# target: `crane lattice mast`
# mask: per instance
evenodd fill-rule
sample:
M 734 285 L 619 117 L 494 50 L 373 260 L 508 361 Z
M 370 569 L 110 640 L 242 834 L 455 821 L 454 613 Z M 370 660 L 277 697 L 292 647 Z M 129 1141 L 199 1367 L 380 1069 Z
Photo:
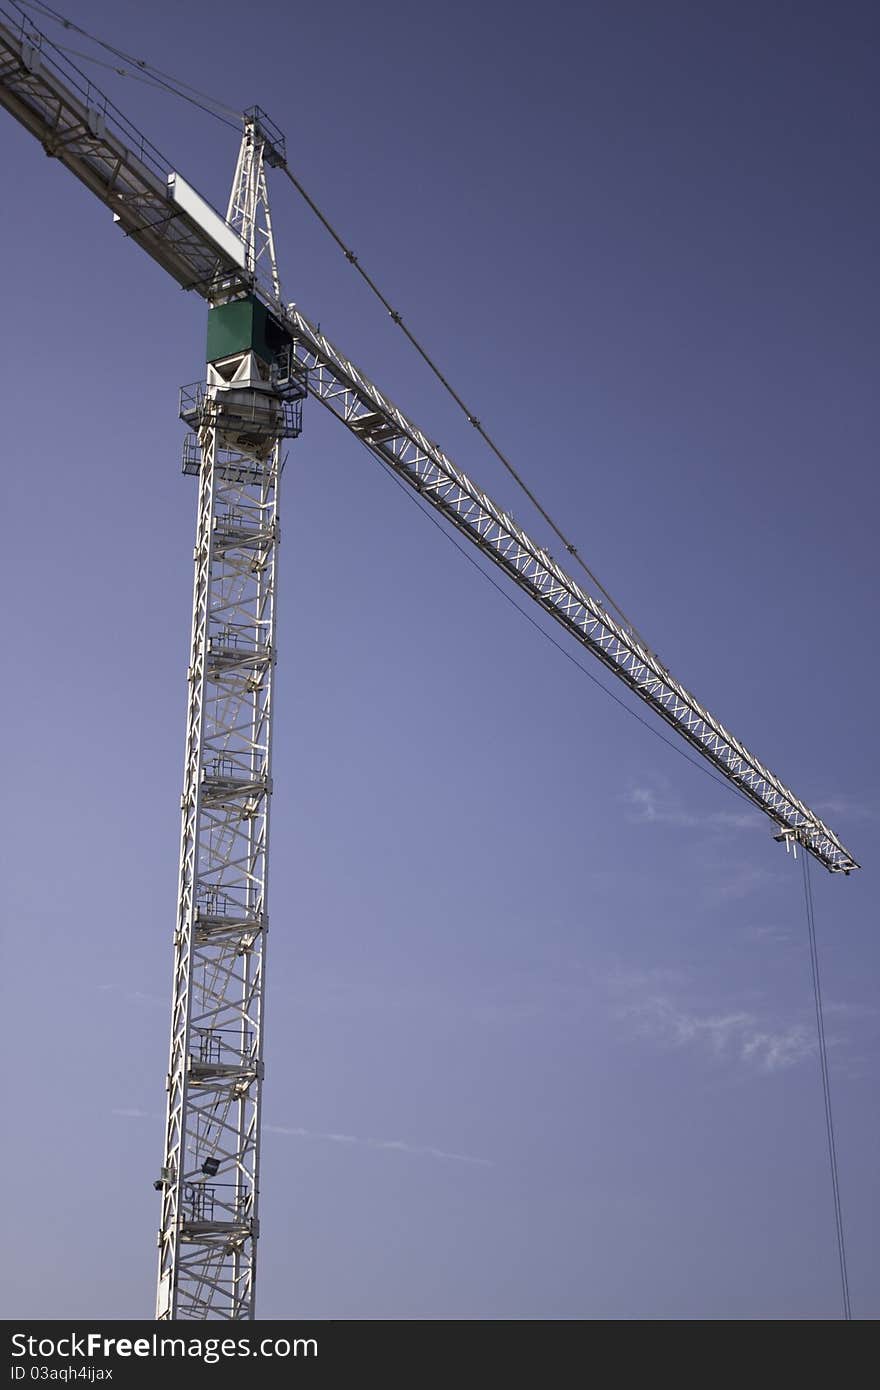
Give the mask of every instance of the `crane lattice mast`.
M 258 1233 L 260 1107 L 263 1072 L 263 1011 L 268 904 L 268 857 L 280 485 L 283 440 L 299 435 L 306 376 L 293 363 L 289 336 L 252 293 L 241 299 L 236 277 L 215 284 L 208 323 L 207 381 L 181 391 L 181 416 L 192 430 L 184 445 L 184 469 L 199 479 L 187 724 L 164 1160 L 158 1184 L 162 1192 L 157 1319 L 253 1318 Z M 284 161 L 284 141 L 256 107 L 246 119 L 226 220 L 241 236 L 248 274 L 277 296 L 279 289 L 265 177 L 265 163 Z
M 849 873 L 859 865 L 834 832 L 683 687 L 631 629 L 617 621 L 295 307 L 282 303 L 266 184 L 266 166 L 287 167 L 283 138 L 257 107 L 247 113 L 226 219 L 220 217 L 86 77 L 38 31 L 13 0 L 0 0 L 0 103 L 111 210 L 118 225 L 179 283 L 209 302 L 207 380 L 181 391 L 181 416 L 191 430 L 184 444 L 184 471 L 199 479 L 181 846 L 164 1164 L 156 1185 L 162 1192 L 157 1318 L 253 1318 L 258 1228 L 260 1103 L 263 1073 L 263 1024 L 279 502 L 283 442 L 300 434 L 302 400 L 308 392 L 615 675 L 773 823 L 777 839 L 798 843 L 831 873 Z

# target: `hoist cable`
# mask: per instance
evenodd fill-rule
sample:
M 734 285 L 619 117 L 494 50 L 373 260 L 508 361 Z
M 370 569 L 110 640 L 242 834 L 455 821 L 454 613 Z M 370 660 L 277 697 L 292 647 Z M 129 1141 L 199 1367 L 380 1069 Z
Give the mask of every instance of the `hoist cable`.
M 705 764 L 692 758 L 678 741 L 673 741 L 609 688 L 528 611 L 518 603 L 512 593 L 483 568 L 469 548 L 465 548 L 458 540 L 422 502 L 420 497 L 398 476 L 387 462 L 372 452 L 365 440 L 359 440 L 363 448 L 382 465 L 382 470 L 401 490 L 419 511 L 508 603 L 546 640 L 616 704 L 692 766 L 726 789 L 731 789 L 751 807 L 753 803 L 735 785 L 721 779 Z M 845 1320 L 852 1320 L 835 1135 L 831 1102 L 830 1084 L 811 879 L 808 852 L 801 852 L 820 1065 L 839 1264 Z
M 836 1146 L 831 1101 L 830 1085 L 818 956 L 813 898 L 808 854 L 805 850 L 802 854 L 802 865 L 814 999 L 827 1140 L 842 1293 L 845 1321 L 852 1318 L 848 1279 Z

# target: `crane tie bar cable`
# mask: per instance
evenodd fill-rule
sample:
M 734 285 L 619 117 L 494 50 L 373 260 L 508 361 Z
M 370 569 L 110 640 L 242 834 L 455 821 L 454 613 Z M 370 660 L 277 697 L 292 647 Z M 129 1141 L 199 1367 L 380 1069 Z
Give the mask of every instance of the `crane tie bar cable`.
M 567 552 L 580 566 L 622 620 L 629 632 L 648 651 L 652 650 L 635 626 L 580 555 L 577 549 L 543 506 L 511 462 L 484 427 L 478 417 L 469 407 L 406 324 L 400 311 L 395 309 L 375 281 L 361 264 L 357 255 L 347 244 L 286 163 L 281 168 L 286 176 L 375 296 L 461 411 L 564 546 Z
M 34 12 L 96 44 L 107 52 L 140 70 L 140 74 L 101 61 L 93 55 L 67 48 L 62 44 L 53 45 L 83 60 L 110 68 L 119 76 L 145 81 L 181 98 L 227 125 L 239 130 L 241 121 L 241 113 L 216 100 L 207 94 L 141 59 L 122 50 L 97 36 L 40 0 L 16 0 L 20 7 Z

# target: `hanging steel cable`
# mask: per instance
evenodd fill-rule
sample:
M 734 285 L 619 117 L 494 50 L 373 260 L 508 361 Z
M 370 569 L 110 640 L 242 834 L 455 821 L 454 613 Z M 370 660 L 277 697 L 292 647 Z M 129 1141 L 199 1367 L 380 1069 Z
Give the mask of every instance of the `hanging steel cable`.
M 347 244 L 287 164 L 282 167 L 283 172 L 324 227 L 373 294 L 377 298 L 434 375 L 512 478 L 564 546 L 567 552 L 587 575 L 621 620 L 628 631 L 646 650 L 651 651 L 650 647 L 620 606 L 581 557 L 575 545 L 568 538 L 485 428 L 477 415 L 473 412 L 405 322 L 401 313 L 393 307 L 374 279 L 361 264 L 358 257 Z
M 835 1136 L 831 1102 L 830 1083 L 815 924 L 815 916 L 808 853 L 801 854 L 816 1022 L 827 1139 L 844 1313 L 844 1320 L 851 1320 L 852 1316 L 850 1299 Z

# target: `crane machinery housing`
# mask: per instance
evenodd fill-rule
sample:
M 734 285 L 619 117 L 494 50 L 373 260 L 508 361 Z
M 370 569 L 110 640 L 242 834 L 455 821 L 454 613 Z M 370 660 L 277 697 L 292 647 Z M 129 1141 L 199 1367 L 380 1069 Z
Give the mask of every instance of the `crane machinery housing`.
M 12 0 L 0 0 L 0 103 L 110 210 L 118 226 L 176 281 L 208 303 L 206 379 L 181 389 L 180 415 L 187 428 L 182 471 L 198 480 L 198 491 L 177 914 L 173 932 L 173 983 L 164 1152 L 156 1187 L 161 1195 L 157 1319 L 254 1318 L 259 1212 L 260 1113 L 264 1063 L 263 1008 L 266 958 L 279 513 L 283 444 L 301 433 L 303 400 L 310 394 L 701 755 L 711 767 L 768 816 L 780 839 L 793 840 L 830 872 L 848 874 L 859 865 L 837 835 L 686 690 L 625 622 L 618 621 L 481 489 L 295 306 L 282 299 L 267 188 L 267 168 L 287 168 L 284 136 L 258 107 L 247 111 L 225 219 L 215 211 L 91 82 L 31 22 Z

